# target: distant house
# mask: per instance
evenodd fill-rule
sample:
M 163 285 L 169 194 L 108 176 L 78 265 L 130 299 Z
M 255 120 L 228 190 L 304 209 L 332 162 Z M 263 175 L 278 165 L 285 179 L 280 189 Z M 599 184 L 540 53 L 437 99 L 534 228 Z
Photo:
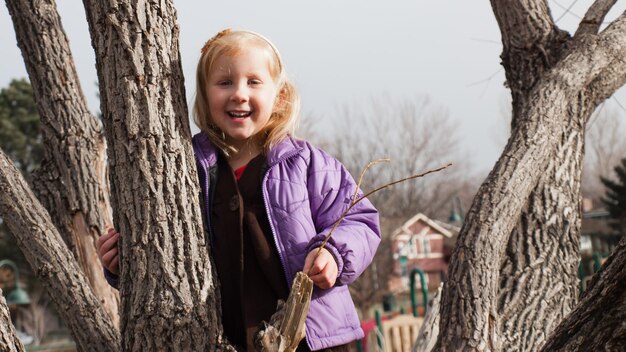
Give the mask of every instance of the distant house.
M 610 215 L 608 211 L 600 208 L 593 208 L 593 205 L 588 198 L 583 201 L 583 208 L 580 244 L 581 263 L 579 267 L 579 275 L 582 280 L 582 288 L 585 288 L 587 283 L 593 274 L 597 271 L 604 261 L 613 251 L 624 234 L 616 234 L 609 225 Z
M 448 260 L 459 230 L 456 226 L 435 221 L 422 214 L 418 213 L 393 232 L 391 236 L 391 248 L 393 255 L 393 271 L 388 283 L 389 289 L 392 293 L 401 293 L 409 291 L 409 274 L 415 267 L 424 271 L 429 291 L 435 291 L 447 272 Z M 418 279 L 416 288 L 422 287 Z

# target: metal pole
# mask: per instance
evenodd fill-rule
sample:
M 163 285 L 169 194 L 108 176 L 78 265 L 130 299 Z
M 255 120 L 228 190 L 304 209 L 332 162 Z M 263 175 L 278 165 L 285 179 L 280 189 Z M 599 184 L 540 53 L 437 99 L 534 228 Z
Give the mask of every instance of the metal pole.
M 579 287 L 580 293 L 581 295 L 584 291 L 584 283 L 585 273 L 584 264 L 582 260 L 579 263 L 578 272 L 579 280 L 580 280 Z
M 411 272 L 410 279 L 411 301 L 414 318 L 418 316 L 417 309 L 417 305 L 415 289 L 415 275 L 418 274 L 420 275 L 420 279 L 423 298 L 424 314 L 426 313 L 426 309 L 428 305 L 428 291 L 425 280 L 425 275 L 423 271 L 418 268 L 414 268 Z
M 594 252 L 593 255 L 593 260 L 594 264 L 593 265 L 594 273 L 599 271 L 600 267 L 601 267 L 600 260 L 600 253 L 596 252 Z
M 380 310 L 379 312 L 378 308 L 375 312 L 375 318 L 377 326 L 377 343 L 380 351 L 384 350 L 382 334 L 383 334 L 382 323 Z

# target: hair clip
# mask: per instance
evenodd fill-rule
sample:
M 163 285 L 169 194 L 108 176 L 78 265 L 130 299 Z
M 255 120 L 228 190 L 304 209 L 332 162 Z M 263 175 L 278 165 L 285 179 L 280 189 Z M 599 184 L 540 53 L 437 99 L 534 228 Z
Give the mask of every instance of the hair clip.
M 228 28 L 219 32 L 214 36 L 208 40 L 202 48 L 201 51 L 202 54 L 205 54 L 208 49 L 212 43 L 216 41 L 218 39 L 226 35 L 232 31 L 230 28 Z

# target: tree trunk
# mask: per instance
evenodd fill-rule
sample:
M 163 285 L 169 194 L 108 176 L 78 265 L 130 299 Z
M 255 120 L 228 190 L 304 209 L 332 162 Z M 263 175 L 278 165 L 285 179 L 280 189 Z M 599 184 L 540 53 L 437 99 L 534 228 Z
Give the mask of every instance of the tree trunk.
M 3 295 L 0 289 L 0 350 L 7 352 L 20 352 L 24 351 L 24 347 L 22 343 L 17 336 L 13 325 L 11 321 L 10 313 Z
M 41 166 L 31 183 L 39 199 L 49 212 L 54 223 L 88 279 L 96 296 L 100 298 L 114 325 L 119 326 L 119 315 L 118 310 L 119 298 L 116 291 L 109 286 L 104 278 L 101 262 L 98 257 L 95 244 L 98 237 L 112 225 L 106 174 L 106 146 L 100 122 L 89 111 L 78 79 L 68 41 L 62 26 L 54 1 L 6 0 L 7 6 L 12 17 L 18 44 L 21 50 L 31 82 L 41 121 L 44 156 Z
M 542 351 L 626 351 L 626 235 L 610 257 L 604 264 L 599 272 L 595 274 L 583 296 L 580 303 L 565 321 L 560 324 L 548 341 L 543 347 Z
M 194 158 L 192 152 L 181 65 L 178 48 L 178 27 L 174 8 L 170 1 L 155 2 L 129 1 L 107 2 L 84 0 L 93 45 L 96 53 L 104 127 L 109 145 L 108 152 L 111 180 L 114 220 L 122 235 L 120 239 L 120 273 L 122 349 L 126 351 L 199 350 L 215 350 L 223 341 L 216 281 L 210 261 L 208 244 L 205 240 L 199 203 L 199 190 Z
M 557 155 L 551 160 L 545 174 L 541 176 L 538 187 L 530 194 L 528 204 L 510 237 L 500 276 L 498 311 L 502 336 L 502 351 L 537 351 L 545 342 L 550 333 L 575 305 L 578 294 L 577 268 L 580 259 L 579 249 L 580 214 L 577 202 L 580 196 L 580 164 L 582 160 L 582 144 L 584 137 L 580 130 L 570 133 L 572 145 L 561 145 L 565 154 Z
M 568 109 L 564 128 L 556 131 L 551 138 L 557 141 L 557 145 L 535 187 L 530 194 L 515 227 L 510 236 L 500 271 L 499 300 L 498 304 L 499 330 L 502 335 L 502 349 L 508 351 L 536 351 L 545 341 L 548 335 L 573 307 L 577 300 L 578 290 L 577 268 L 579 260 L 579 242 L 580 220 L 579 204 L 585 123 L 591 111 L 572 104 Z M 502 31 L 503 49 L 502 57 L 508 84 L 513 96 L 512 130 L 523 123 L 523 112 L 533 103 L 529 95 L 543 74 L 552 68 L 567 50 L 571 36 L 555 27 L 545 2 L 517 2 L 513 4 L 500 1 L 492 1 L 494 12 Z M 520 22 L 525 24 L 520 30 L 510 31 L 511 27 Z
M 609 6 L 602 1 L 597 2 L 588 13 L 579 31 L 571 40 L 554 25 L 545 1 L 525 1 L 515 2 L 491 0 L 502 32 L 504 46 L 503 61 L 513 98 L 513 116 L 511 137 L 501 157 L 475 198 L 460 234 L 449 268 L 449 280 L 445 285 L 441 311 L 441 330 L 437 348 L 443 350 L 536 350 L 545 340 L 547 334 L 572 307 L 576 299 L 576 266 L 578 259 L 578 235 L 580 227 L 580 176 L 585 124 L 591 111 L 626 81 L 623 43 L 626 37 L 623 15 L 599 36 L 596 31 Z M 590 21 L 599 23 L 597 27 L 581 28 Z
M 85 351 L 118 351 L 119 333 L 102 307 L 100 300 L 95 296 L 86 278 L 78 266 L 70 251 L 66 247 L 46 211 L 35 197 L 20 173 L 2 151 L 0 151 L 0 216 L 6 222 L 32 268 L 48 292 L 64 322 L 68 325 L 80 350 Z

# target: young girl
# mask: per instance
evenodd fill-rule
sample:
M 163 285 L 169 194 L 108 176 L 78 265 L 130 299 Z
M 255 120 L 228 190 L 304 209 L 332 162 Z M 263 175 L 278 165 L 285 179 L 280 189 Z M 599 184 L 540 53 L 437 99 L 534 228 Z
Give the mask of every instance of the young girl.
M 220 284 L 224 331 L 230 342 L 242 350 L 254 350 L 253 339 L 261 321 L 269 321 L 279 299 L 286 300 L 295 274 L 302 270 L 310 276 L 315 286 L 306 322 L 306 338 L 297 350 L 345 350 L 347 343 L 363 337 L 358 317 L 347 286 L 363 272 L 372 259 L 380 240 L 377 211 L 368 200 L 362 201 L 347 214 L 317 257 L 318 249 L 333 225 L 350 204 L 356 189 L 355 181 L 338 161 L 309 143 L 292 137 L 299 110 L 299 96 L 286 77 L 283 63 L 276 47 L 265 37 L 253 32 L 224 30 L 208 41 L 203 48 L 197 69 L 197 92 L 193 109 L 195 121 L 202 131 L 192 139 L 198 166 L 205 223 Z M 112 230 L 98 240 L 98 248 L 110 282 L 114 284 L 118 270 L 117 249 L 118 233 Z

